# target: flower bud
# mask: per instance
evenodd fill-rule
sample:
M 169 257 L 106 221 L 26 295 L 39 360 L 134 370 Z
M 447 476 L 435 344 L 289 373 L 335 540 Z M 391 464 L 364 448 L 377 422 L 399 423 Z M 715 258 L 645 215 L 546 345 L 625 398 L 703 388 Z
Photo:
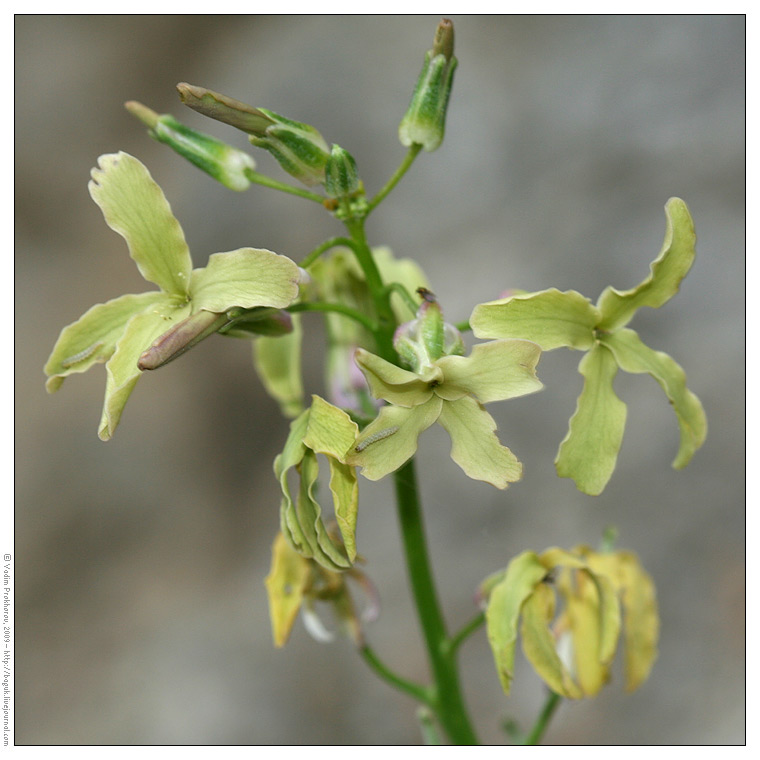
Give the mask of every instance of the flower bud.
M 230 321 L 226 313 L 219 314 L 202 310 L 178 323 L 158 338 L 154 342 L 140 357 L 137 365 L 140 370 L 156 370 L 174 360 L 212 334 L 218 331 Z
M 452 325 L 443 321 L 442 311 L 433 294 L 425 289 L 420 289 L 424 300 L 417 312 L 417 318 L 398 327 L 394 336 L 394 347 L 402 359 L 414 372 L 419 373 L 445 355 L 463 355 L 464 345 L 459 331 Z
M 332 198 L 342 198 L 356 193 L 360 186 L 355 160 L 348 152 L 337 145 L 333 145 L 332 150 L 325 169 L 325 192 Z
M 280 164 L 284 170 L 309 187 L 325 181 L 325 167 L 330 156 L 330 150 L 325 140 L 314 127 L 285 118 L 267 109 L 255 108 L 229 97 L 203 88 L 181 83 L 177 88 L 184 103 L 194 110 L 235 127 L 249 134 L 249 140 L 256 146 L 268 150 Z
M 427 151 L 432 151 L 439 147 L 444 137 L 446 112 L 454 74 L 458 61 L 453 55 L 454 41 L 454 33 L 452 21 L 443 18 L 437 28 L 432 49 L 426 52 L 424 64 L 409 106 L 399 126 L 399 137 L 401 144 L 408 147 L 418 143 Z
M 255 169 L 255 163 L 252 157 L 245 153 L 228 145 L 213 137 L 192 129 L 180 123 L 170 115 L 159 115 L 147 107 L 135 101 L 131 101 L 125 104 L 126 109 L 149 127 L 150 135 L 158 141 L 166 144 L 189 161 L 230 189 L 237 191 L 246 190 L 251 184 L 245 171 Z

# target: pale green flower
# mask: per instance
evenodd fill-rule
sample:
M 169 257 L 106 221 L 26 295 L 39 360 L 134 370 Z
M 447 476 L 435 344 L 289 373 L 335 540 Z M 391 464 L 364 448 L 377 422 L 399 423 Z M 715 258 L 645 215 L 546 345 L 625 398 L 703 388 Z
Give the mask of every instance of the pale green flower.
M 534 374 L 541 350 L 535 343 L 522 340 L 497 340 L 475 346 L 469 357 L 434 354 L 429 363 L 413 372 L 396 366 L 362 349 L 356 350 L 356 362 L 366 377 L 373 395 L 388 402 L 376 419 L 363 430 L 346 457 L 347 463 L 361 467 L 363 476 L 375 481 L 397 469 L 415 454 L 419 435 L 437 421 L 445 428 L 452 440 L 451 457 L 469 477 L 488 482 L 501 489 L 521 478 L 522 465 L 508 448 L 501 445 L 495 433 L 496 423 L 481 404 L 516 397 L 539 390 L 543 386 Z M 425 342 L 444 346 L 442 322 L 440 340 Z
M 626 406 L 615 394 L 613 382 L 619 368 L 634 374 L 649 373 L 664 390 L 676 415 L 680 433 L 680 445 L 672 467 L 679 469 L 685 467 L 706 438 L 707 422 L 700 400 L 687 388 L 684 370 L 667 354 L 651 349 L 642 342 L 637 333 L 626 326 L 640 307 L 659 308 L 675 295 L 695 258 L 695 236 L 693 223 L 686 204 L 680 198 L 671 198 L 666 205 L 667 229 L 661 252 L 652 264 L 649 276 L 634 288 L 623 292 L 608 286 L 594 305 L 577 291 L 550 290 L 517 295 L 476 306 L 469 320 L 474 333 L 479 338 L 522 338 L 534 341 L 545 351 L 566 347 L 587 352 L 579 364 L 579 372 L 584 376 L 584 387 L 566 437 L 561 444 L 556 461 L 558 475 L 573 478 L 579 490 L 592 495 L 600 494 L 611 476 L 622 441 L 626 418 Z
M 297 298 L 299 275 L 298 266 L 286 257 L 262 249 L 244 248 L 229 252 L 212 254 L 206 267 L 194 269 L 184 234 L 161 190 L 142 163 L 124 152 L 100 156 L 89 186 L 90 194 L 103 212 L 106 223 L 126 240 L 130 254 L 145 279 L 159 286 L 160 290 L 122 296 L 94 306 L 77 321 L 63 329 L 45 367 L 48 392 L 58 391 L 67 375 L 87 371 L 93 364 L 106 362 L 107 375 L 105 399 L 99 431 L 101 440 L 109 440 L 115 431 L 127 400 L 142 372 L 138 367 L 139 356 L 158 338 L 179 322 L 200 311 L 220 313 L 234 307 L 249 308 L 260 306 L 283 308 Z

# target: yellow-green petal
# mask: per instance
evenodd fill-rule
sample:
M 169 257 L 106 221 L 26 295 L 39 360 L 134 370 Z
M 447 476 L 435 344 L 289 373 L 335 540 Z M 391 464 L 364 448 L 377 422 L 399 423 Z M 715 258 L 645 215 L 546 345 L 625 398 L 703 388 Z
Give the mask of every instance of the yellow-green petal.
M 355 360 L 367 380 L 373 396 L 398 406 L 409 408 L 426 403 L 433 394 L 433 384 L 440 384 L 444 378 L 442 371 L 434 366 L 422 375 L 401 368 L 359 347 L 355 354 Z
M 342 462 L 349 449 L 354 443 L 359 432 L 357 424 L 342 410 L 326 401 L 317 395 L 313 395 L 308 424 L 304 438 L 304 444 L 315 452 L 323 454 Z
M 697 396 L 687 388 L 685 374 L 682 368 L 666 353 L 653 350 L 644 344 L 634 330 L 624 329 L 604 337 L 603 342 L 611 351 L 621 369 L 631 373 L 646 373 L 652 376 L 664 390 L 676 414 L 680 432 L 680 443 L 678 452 L 672 464 L 673 468 L 680 469 L 687 465 L 696 451 L 705 442 L 707 431 L 707 422 L 704 410 Z
M 553 692 L 562 696 L 573 699 L 581 698 L 583 694 L 562 662 L 557 650 L 557 642 L 549 626 L 554 617 L 556 600 L 554 589 L 540 582 L 522 606 L 522 616 L 521 635 L 523 652 L 537 673 Z
M 165 292 L 175 295 L 186 295 L 192 268 L 190 254 L 181 226 L 174 216 L 163 192 L 140 161 L 126 153 L 102 155 L 98 160 L 99 168 L 92 169 L 92 179 L 88 185 L 91 196 L 100 207 L 108 226 L 122 236 L 128 244 L 130 254 L 145 279 L 156 284 Z
M 310 572 L 309 562 L 292 548 L 282 533 L 278 533 L 272 546 L 272 559 L 270 571 L 265 581 L 268 596 L 271 626 L 275 646 L 282 647 L 287 641 L 302 603 Z
M 535 369 L 541 354 L 541 348 L 535 343 L 523 340 L 496 340 L 474 346 L 469 356 L 445 356 L 435 363 L 443 372 L 444 382 L 435 389 L 436 394 L 450 401 L 469 393 L 473 395 L 482 403 L 509 399 L 540 390 L 543 386 L 536 376 Z
M 513 338 L 533 341 L 546 351 L 561 347 L 568 347 L 583 350 L 591 349 L 594 341 L 594 330 L 600 318 L 597 308 L 591 304 L 590 300 L 575 291 L 562 292 L 554 288 L 538 292 L 518 295 L 477 305 L 470 316 L 470 324 L 476 337 L 483 338 Z
M 501 444 L 495 434 L 496 424 L 490 414 L 472 397 L 464 397 L 455 401 L 444 401 L 438 421 L 448 432 L 452 442 L 451 457 L 469 477 L 487 482 L 500 489 L 506 488 L 510 482 L 515 482 L 521 478 L 522 466 L 511 450 Z
M 613 388 L 613 381 L 617 371 L 617 365 L 613 356 L 603 345 L 597 345 L 582 358 L 578 370 L 584 377 L 584 386 L 578 401 L 576 410 L 570 421 L 568 434 L 561 444 L 555 462 L 558 476 L 572 478 L 579 490 L 590 495 L 597 495 L 602 492 L 614 470 L 624 431 L 626 418 L 626 406 L 616 395 Z
M 503 577 L 491 590 L 486 611 L 486 629 L 501 684 L 505 694 L 509 694 L 514 674 L 514 662 L 519 618 L 521 609 L 526 599 L 533 593 L 535 588 L 546 575 L 547 571 L 534 552 L 526 551 L 511 560 Z
M 117 343 L 115 351 L 106 364 L 107 376 L 105 398 L 99 431 L 99 437 L 103 440 L 109 440 L 117 427 L 127 401 L 142 373 L 137 365 L 140 355 L 151 345 L 153 341 L 169 329 L 171 325 L 187 317 L 191 311 L 189 305 L 179 305 L 170 298 L 165 296 L 163 301 L 156 303 L 149 310 L 135 316 L 129 321 L 123 334 Z
M 346 462 L 351 465 L 361 467 L 363 475 L 370 480 L 375 481 L 396 470 L 412 457 L 416 451 L 418 436 L 438 419 L 441 412 L 442 400 L 434 395 L 426 403 L 410 408 L 395 406 L 386 406 L 381 409 L 377 418 L 364 429 L 346 457 Z
M 613 331 L 628 323 L 637 309 L 643 306 L 658 308 L 668 301 L 678 292 L 680 283 L 692 266 L 695 256 L 696 237 L 692 218 L 684 201 L 678 198 L 670 198 L 665 207 L 666 219 L 666 233 L 660 254 L 650 266 L 650 276 L 634 288 L 626 291 L 619 291 L 609 286 L 601 295 L 597 304 L 602 316 L 598 326 L 602 330 Z
M 222 312 L 234 307 L 250 308 L 260 306 L 283 308 L 291 304 L 298 297 L 299 269 L 291 259 L 264 249 L 242 248 L 229 252 L 212 254 L 205 268 L 197 269 L 192 272 L 190 291 L 194 310 L 202 309 L 213 312 Z
M 301 368 L 301 353 L 302 331 L 300 314 L 291 315 L 293 331 L 280 337 L 271 337 L 265 336 L 257 338 L 253 341 L 253 360 L 256 371 L 268 394 L 277 401 L 284 416 L 291 419 L 302 413 L 304 406 L 303 401 L 304 393 Z
M 63 328 L 44 369 L 49 378 L 47 382 L 48 391 L 52 392 L 58 389 L 67 375 L 85 372 L 94 364 L 107 361 L 113 353 L 117 342 L 124 332 L 128 321 L 134 316 L 145 311 L 158 303 L 166 300 L 166 295 L 159 291 L 140 294 L 129 294 L 92 307 L 75 322 Z

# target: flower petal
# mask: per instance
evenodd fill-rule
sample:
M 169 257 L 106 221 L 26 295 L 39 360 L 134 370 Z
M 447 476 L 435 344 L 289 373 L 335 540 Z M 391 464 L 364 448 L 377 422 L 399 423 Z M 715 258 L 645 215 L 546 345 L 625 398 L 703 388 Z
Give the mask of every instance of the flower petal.
M 177 322 L 188 316 L 190 309 L 189 305 L 179 306 L 165 295 L 164 300 L 145 312 L 131 318 L 116 346 L 116 350 L 106 364 L 107 375 L 105 399 L 98 437 L 108 441 L 113 435 L 129 397 L 142 372 L 137 365 L 140 355 L 150 346 L 153 341 L 167 330 L 172 323 Z
M 704 442 L 707 432 L 707 422 L 705 412 L 697 396 L 687 389 L 685 372 L 668 354 L 651 349 L 643 343 L 635 331 L 628 329 L 623 329 L 613 334 L 605 336 L 602 341 L 612 352 L 620 368 L 631 373 L 648 373 L 655 379 L 665 392 L 676 414 L 680 431 L 680 446 L 676 457 L 672 464 L 673 468 L 680 469 L 687 465 L 696 451 Z
M 611 331 L 623 326 L 629 322 L 637 309 L 643 306 L 658 308 L 672 298 L 678 291 L 681 280 L 685 277 L 694 261 L 696 238 L 692 219 L 685 202 L 678 198 L 671 198 L 665 206 L 667 224 L 664 242 L 658 258 L 651 264 L 649 277 L 631 290 L 621 291 L 608 287 L 601 295 L 597 304 L 602 316 L 598 326 L 602 330 Z
M 287 641 L 302 603 L 310 571 L 309 561 L 296 552 L 290 545 L 282 533 L 278 533 L 272 546 L 272 561 L 270 571 L 265 581 L 268 597 L 272 632 L 275 646 L 282 647 Z
M 284 416 L 291 419 L 299 415 L 304 410 L 303 399 L 304 393 L 301 369 L 301 354 L 302 332 L 300 316 L 293 313 L 292 318 L 293 329 L 291 333 L 278 337 L 263 336 L 253 340 L 253 362 L 257 373 L 268 394 L 277 401 Z
M 594 329 L 600 318 L 597 308 L 591 304 L 590 300 L 575 291 L 562 292 L 554 288 L 543 291 L 515 296 L 477 305 L 470 316 L 470 324 L 476 337 L 483 338 L 515 338 L 533 341 L 546 351 L 561 347 L 568 347 L 583 350 L 591 349 L 594 341 Z
M 490 594 L 486 611 L 486 626 L 488 638 L 495 661 L 497 671 L 505 694 L 509 694 L 514 674 L 514 662 L 519 618 L 521 609 L 525 601 L 533 592 L 535 588 L 548 573 L 534 552 L 526 551 L 511 560 L 503 577 L 494 587 Z
M 228 252 L 211 254 L 207 267 L 194 270 L 192 274 L 190 290 L 194 310 L 202 309 L 213 312 L 222 312 L 233 307 L 251 308 L 257 306 L 267 306 L 283 308 L 291 304 L 298 296 L 299 270 L 295 262 L 284 256 L 262 249 L 242 248 Z
M 574 699 L 582 698 L 583 694 L 564 665 L 557 651 L 556 640 L 549 626 L 554 617 L 556 599 L 554 589 L 547 584 L 539 583 L 532 594 L 527 598 L 522 608 L 522 622 L 521 629 L 522 647 L 525 655 L 539 675 L 554 693 Z
M 161 188 L 155 183 L 147 169 L 139 160 L 124 152 L 100 156 L 98 168 L 92 170 L 92 179 L 88 187 L 93 200 L 100 206 L 107 224 L 126 240 L 131 255 L 145 279 L 156 284 L 165 292 L 176 295 L 187 295 L 192 265 L 189 251 L 181 226 L 174 216 Z
M 502 445 L 495 434 L 496 424 L 494 420 L 477 401 L 470 397 L 464 397 L 455 401 L 444 401 L 438 422 L 448 431 L 452 441 L 451 456 L 453 460 L 471 478 L 488 482 L 500 489 L 506 488 L 510 482 L 516 482 L 522 476 L 522 466 L 510 449 Z
M 410 408 L 395 406 L 387 406 L 382 408 L 377 418 L 365 428 L 346 457 L 346 462 L 351 465 L 362 467 L 362 475 L 371 480 L 375 481 L 396 470 L 415 454 L 417 447 L 417 440 L 419 435 L 437 420 L 441 412 L 442 399 L 433 396 L 426 403 Z
M 561 443 L 555 463 L 558 476 L 572 478 L 579 490 L 590 495 L 597 495 L 602 492 L 614 470 L 624 431 L 626 418 L 626 406 L 616 395 L 613 388 L 613 381 L 617 371 L 617 365 L 613 356 L 603 345 L 597 345 L 582 358 L 578 369 L 585 379 L 583 390 L 579 397 L 576 410 L 570 421 L 568 434 Z
M 385 400 L 395 405 L 410 408 L 427 402 L 433 394 L 431 384 L 442 383 L 445 377 L 439 368 L 433 367 L 422 376 L 399 367 L 359 347 L 355 354 L 355 361 L 367 379 L 372 395 L 376 398 Z
M 536 343 L 524 340 L 499 340 L 475 345 L 469 357 L 445 356 L 435 363 L 443 371 L 444 383 L 435 389 L 435 393 L 449 401 L 471 392 L 481 403 L 508 399 L 540 390 L 543 386 L 536 376 L 535 368 L 542 351 Z
M 47 382 L 48 391 L 53 392 L 58 389 L 69 374 L 86 372 L 93 364 L 106 362 L 114 352 L 116 343 L 124 332 L 128 321 L 134 316 L 145 311 L 155 304 L 164 301 L 167 296 L 159 291 L 140 294 L 129 294 L 92 307 L 75 322 L 69 325 L 62 330 L 44 369 L 49 378 Z

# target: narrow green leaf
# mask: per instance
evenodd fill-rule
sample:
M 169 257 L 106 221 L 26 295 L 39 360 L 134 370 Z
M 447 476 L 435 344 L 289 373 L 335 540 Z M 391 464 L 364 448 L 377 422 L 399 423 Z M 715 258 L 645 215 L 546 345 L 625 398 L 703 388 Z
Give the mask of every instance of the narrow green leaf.
M 278 533 L 272 546 L 272 561 L 270 571 L 265 581 L 268 596 L 271 626 L 275 647 L 283 647 L 287 641 L 302 603 L 310 571 L 308 560 L 294 551 L 282 533 Z
M 289 258 L 264 249 L 243 248 L 228 252 L 211 254 L 207 267 L 193 270 L 190 289 L 194 310 L 202 309 L 213 312 L 223 312 L 233 307 L 251 308 L 257 306 L 283 308 L 291 304 L 298 296 L 299 271 L 297 265 Z
M 94 364 L 107 361 L 114 352 L 116 343 L 125 331 L 127 322 L 134 316 L 147 310 L 152 306 L 167 300 L 167 296 L 159 290 L 141 294 L 129 294 L 92 307 L 75 322 L 63 328 L 44 369 L 49 378 L 47 385 L 49 391 L 57 390 L 66 376 L 87 371 Z
M 562 292 L 556 289 L 549 289 L 540 292 L 514 296 L 477 305 L 469 319 L 474 335 L 480 338 L 515 338 L 533 341 L 546 351 L 561 347 L 568 347 L 584 350 L 591 348 L 594 341 L 594 330 L 600 317 L 599 312 L 586 297 L 575 291 Z
M 697 396 L 687 389 L 685 372 L 668 354 L 651 349 L 643 343 L 635 331 L 628 329 L 624 329 L 603 337 L 603 343 L 613 354 L 620 368 L 634 374 L 647 373 L 655 379 L 665 392 L 676 414 L 680 432 L 680 443 L 678 452 L 672 464 L 675 469 L 681 469 L 687 465 L 696 451 L 705 442 L 707 431 L 707 419 L 703 408 Z
M 523 652 L 538 674 L 554 693 L 573 699 L 581 698 L 583 694 L 571 676 L 558 654 L 555 637 L 549 627 L 554 617 L 556 599 L 554 589 L 546 584 L 539 583 L 532 594 L 527 598 L 522 608 L 521 636 Z
M 444 382 L 434 391 L 442 397 L 452 401 L 452 389 L 457 392 L 456 398 L 470 392 L 482 403 L 509 399 L 537 391 L 543 387 L 536 375 L 535 369 L 540 357 L 541 349 L 537 344 L 522 340 L 496 340 L 474 346 L 469 356 L 445 356 L 435 363 L 443 372 Z
M 464 397 L 455 401 L 444 401 L 438 421 L 448 432 L 452 442 L 451 457 L 469 477 L 487 482 L 500 489 L 505 489 L 509 483 L 518 481 L 522 475 L 522 466 L 511 450 L 501 444 L 495 434 L 496 424 L 490 414 L 472 397 Z
M 584 389 L 579 397 L 576 410 L 570 421 L 568 434 L 561 444 L 555 462 L 558 476 L 572 478 L 579 490 L 590 495 L 597 495 L 602 492 L 614 470 L 624 431 L 626 416 L 626 406 L 616 395 L 613 388 L 613 381 L 617 371 L 617 365 L 613 356 L 604 346 L 597 345 L 582 358 L 578 369 L 584 377 Z
M 396 470 L 415 454 L 417 447 L 417 440 L 419 435 L 437 420 L 441 412 L 442 400 L 434 395 L 426 403 L 410 408 L 395 406 L 386 406 L 381 409 L 377 418 L 364 429 L 346 457 L 347 464 L 362 467 L 362 475 L 371 480 L 375 481 Z
M 101 207 L 107 225 L 125 239 L 131 255 L 145 279 L 156 284 L 168 294 L 187 295 L 192 265 L 189 251 L 181 226 L 174 216 L 161 188 L 155 183 L 147 169 L 139 160 L 124 152 L 99 156 L 98 167 L 92 170 L 92 179 L 88 185 L 91 197 Z
M 298 314 L 292 314 L 293 331 L 280 337 L 258 337 L 253 342 L 253 359 L 256 372 L 269 395 L 277 401 L 284 416 L 288 418 L 294 418 L 302 412 L 304 407 L 303 400 L 304 394 L 301 367 L 301 352 L 302 334 L 301 319 Z
M 666 220 L 666 233 L 661 252 L 656 260 L 651 263 L 649 277 L 631 290 L 621 291 L 608 287 L 601 295 L 597 304 L 602 316 L 598 326 L 600 330 L 613 331 L 628 323 L 638 308 L 645 306 L 658 308 L 669 300 L 678 292 L 680 283 L 692 266 L 695 256 L 696 237 L 693 222 L 686 204 L 680 198 L 671 198 L 665 206 Z
M 118 425 L 125 406 L 142 372 L 137 365 L 140 355 L 161 335 L 173 324 L 180 321 L 189 315 L 190 309 L 189 305 L 179 305 L 166 298 L 149 310 L 131 318 L 116 345 L 115 351 L 106 364 L 107 378 L 104 404 L 98 436 L 105 441 L 112 437 Z
M 547 571 L 534 552 L 526 551 L 511 560 L 503 577 L 491 590 L 486 611 L 486 629 L 500 681 L 505 693 L 509 694 L 514 674 L 514 662 L 519 618 L 521 609 L 526 600 L 545 576 Z

